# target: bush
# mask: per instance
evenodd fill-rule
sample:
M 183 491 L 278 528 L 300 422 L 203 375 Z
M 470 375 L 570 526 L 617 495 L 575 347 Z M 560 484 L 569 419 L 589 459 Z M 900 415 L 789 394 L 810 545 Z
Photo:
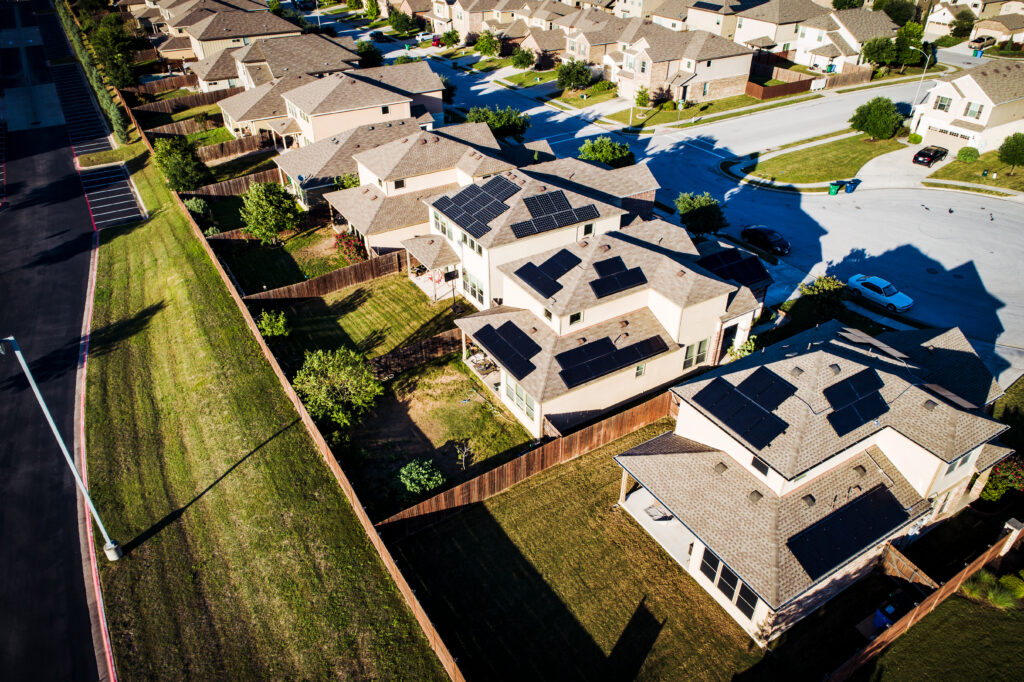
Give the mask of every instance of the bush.
M 220 229 L 216 226 L 212 225 L 202 232 L 207 238 L 220 233 Z
M 999 577 L 999 583 L 1002 587 L 1010 592 L 1015 599 L 1024 599 L 1024 579 L 1015 575 L 1010 574 Z
M 908 142 L 915 145 L 920 144 L 923 140 L 922 135 L 915 133 L 913 133 L 908 136 Z
M 574 90 L 578 90 L 586 88 L 590 83 L 592 79 L 590 68 L 585 62 L 576 59 L 572 59 L 567 62 L 563 62 L 556 68 L 557 83 L 559 88 Z
M 615 83 L 607 80 L 600 80 L 592 85 L 589 89 L 591 93 L 596 94 L 616 90 L 617 86 Z
M 726 225 L 719 201 L 705 191 L 702 195 L 690 193 L 681 193 L 675 201 L 680 220 L 690 231 L 696 234 L 715 233 Z
M 957 158 L 960 161 L 966 163 L 973 163 L 978 160 L 980 153 L 978 149 L 971 147 L 963 147 L 958 151 Z
M 1016 606 L 1017 601 L 1012 592 L 998 583 L 987 590 L 986 598 L 991 605 L 1001 610 L 1005 610 Z
M 521 135 L 530 125 L 530 117 L 519 110 L 509 106 L 504 109 L 498 109 L 496 105 L 494 108 L 488 107 L 472 107 L 466 117 L 467 122 L 486 122 L 495 136 L 500 137 L 506 137 L 512 135 Z
M 456 89 L 455 85 L 451 81 L 446 75 L 440 75 L 439 77 L 443 85 L 442 98 L 443 102 L 450 104 L 454 102 L 454 96 Z
M 350 173 L 339 176 L 336 176 L 334 182 L 334 188 L 339 190 L 343 189 L 347 189 L 360 186 L 360 180 L 357 173 Z
M 341 253 L 350 264 L 360 262 L 367 259 L 367 253 L 364 244 L 355 234 L 348 233 L 336 235 L 335 240 L 336 249 Z
M 414 57 L 407 54 L 402 54 L 394 60 L 394 64 L 398 65 L 403 64 L 411 63 L 420 61 L 420 57 Z
M 376 20 L 380 15 L 380 7 L 377 0 L 364 0 L 363 4 L 365 11 L 366 17 L 372 21 Z
M 453 47 L 460 43 L 460 36 L 457 30 L 451 29 L 442 34 L 440 40 L 441 44 L 449 48 Z
M 183 202 L 187 209 L 195 216 L 202 218 L 208 217 L 210 213 L 209 207 L 206 201 L 200 197 L 190 197 Z
M 868 134 L 872 139 L 890 139 L 896 134 L 904 118 L 892 100 L 884 97 L 876 97 L 857 108 L 849 123 L 854 129 Z
M 359 67 L 366 68 L 380 66 L 383 62 L 383 56 L 380 50 L 370 42 L 365 41 L 361 41 L 357 43 L 357 53 L 359 57 Z
M 841 307 L 846 291 L 846 284 L 835 276 L 824 275 L 818 277 L 809 284 L 800 284 L 799 289 L 801 296 L 813 298 L 816 312 L 823 317 L 832 318 Z
M 958 37 L 951 35 L 945 35 L 947 36 L 942 36 L 935 40 L 933 44 L 937 47 L 944 48 L 953 47 L 963 42 L 966 38 L 966 36 L 962 37 Z
M 1010 490 L 1024 491 L 1024 467 L 1018 454 L 1013 455 L 994 466 L 985 487 L 980 494 L 980 498 L 987 501 L 998 501 L 1004 494 Z
M 971 598 L 980 600 L 985 598 L 990 588 L 996 584 L 995 576 L 986 570 L 982 569 L 977 572 L 973 576 L 963 583 L 961 589 L 965 595 Z
M 154 158 L 158 167 L 165 177 L 170 188 L 175 191 L 191 191 L 204 184 L 208 174 L 208 170 L 197 157 L 194 147 L 183 137 L 178 136 L 157 139 L 154 144 Z
M 383 387 L 374 376 L 370 366 L 359 353 L 347 348 L 342 348 L 332 351 L 318 350 L 306 352 L 303 365 L 294 378 L 293 385 L 311 415 L 319 419 L 328 418 L 339 427 L 345 428 L 370 407 L 383 392 Z
M 399 479 L 408 492 L 417 495 L 424 493 L 442 486 L 445 481 L 445 477 L 432 460 L 423 458 L 411 461 L 400 469 Z
M 661 109 L 667 111 L 677 111 L 677 102 L 674 100 L 669 100 L 661 104 Z
M 617 168 L 633 164 L 635 161 L 634 156 L 627 144 L 615 142 L 608 135 L 599 137 L 587 139 L 578 151 L 578 158 L 585 160 L 597 161 Z
M 750 335 L 744 343 L 738 346 L 731 346 L 727 351 L 728 355 L 734 360 L 742 358 L 752 353 L 756 350 L 756 335 Z
M 257 327 L 263 337 L 287 336 L 289 332 L 287 325 L 287 320 L 284 311 L 280 311 L 276 313 L 264 310 L 256 321 Z

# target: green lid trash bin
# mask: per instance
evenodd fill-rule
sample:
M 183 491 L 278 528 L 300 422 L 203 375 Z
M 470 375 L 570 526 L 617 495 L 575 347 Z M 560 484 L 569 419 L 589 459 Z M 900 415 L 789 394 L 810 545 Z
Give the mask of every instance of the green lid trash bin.
M 831 182 L 829 186 L 829 195 L 837 195 L 841 187 L 841 183 L 837 182 Z

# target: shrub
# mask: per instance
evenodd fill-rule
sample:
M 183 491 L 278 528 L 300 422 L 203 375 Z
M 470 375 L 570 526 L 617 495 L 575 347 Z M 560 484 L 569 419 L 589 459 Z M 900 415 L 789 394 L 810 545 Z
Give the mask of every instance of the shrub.
M 615 83 L 607 80 L 601 80 L 591 85 L 589 91 L 595 94 L 616 90 L 617 86 Z
M 177 136 L 157 139 L 154 144 L 154 158 L 159 168 L 165 177 L 170 188 L 175 191 L 191 191 L 202 185 L 206 180 L 208 173 L 207 169 L 198 158 L 193 147 L 184 137 Z
M 203 218 L 208 217 L 210 213 L 209 207 L 206 201 L 200 197 L 190 197 L 183 202 L 187 209 L 195 216 Z
M 264 310 L 256 321 L 257 327 L 263 337 L 288 336 L 289 332 L 287 325 L 287 320 L 284 311 L 272 312 Z
M 394 64 L 398 65 L 403 64 L 411 63 L 420 61 L 420 57 L 414 57 L 410 55 L 406 54 L 402 54 L 394 60 Z
M 898 109 L 893 101 L 884 97 L 876 97 L 858 107 L 849 121 L 851 126 L 856 130 L 866 133 L 873 139 L 890 139 L 896 134 L 903 120 L 903 116 Z
M 648 89 L 642 85 L 635 95 L 635 100 L 636 106 L 641 108 L 649 106 L 650 102 L 650 97 Z
M 440 40 L 441 44 L 449 48 L 453 47 L 460 42 L 460 36 L 457 30 L 451 29 L 442 34 Z
M 726 225 L 719 201 L 705 191 L 701 196 L 693 193 L 680 193 L 676 199 L 675 203 L 681 223 L 685 225 L 689 231 L 698 234 L 715 233 Z
M 1005 610 L 1016 606 L 1017 601 L 1012 592 L 1001 585 L 997 584 L 989 588 L 986 594 L 986 598 L 991 605 L 1001 610 Z
M 729 356 L 734 360 L 742 358 L 752 353 L 756 350 L 756 335 L 750 335 L 744 343 L 738 346 L 731 346 L 727 351 Z
M 454 96 L 456 89 L 456 87 L 446 75 L 440 75 L 439 77 L 443 86 L 442 97 L 443 103 L 452 103 L 454 100 Z
M 599 137 L 587 139 L 578 151 L 578 158 L 585 160 L 596 161 L 607 164 L 615 168 L 630 165 L 635 162 L 633 154 L 627 144 L 615 142 L 608 135 Z
M 536 57 L 533 51 L 518 46 L 514 51 L 511 57 L 511 62 L 514 67 L 518 69 L 528 69 L 535 63 Z
M 1009 490 L 1024 491 L 1024 468 L 1019 455 L 1015 454 L 994 466 L 985 487 L 980 494 L 980 498 L 987 501 L 997 501 Z
M 335 177 L 334 183 L 334 187 L 339 190 L 357 187 L 361 184 L 357 173 L 349 173 Z
M 835 276 L 825 275 L 817 277 L 811 284 L 800 284 L 799 289 L 801 296 L 812 297 L 817 313 L 824 317 L 832 317 L 842 307 L 842 301 L 845 296 L 846 284 Z
M 920 144 L 923 140 L 922 135 L 915 133 L 913 133 L 908 136 L 908 142 L 915 145 Z
M 1004 588 L 1010 592 L 1015 599 L 1024 599 L 1024 579 L 1015 575 L 1010 574 L 999 577 L 999 584 Z
M 667 111 L 677 111 L 677 102 L 673 100 L 668 100 L 661 105 L 661 109 Z
M 399 473 L 399 479 L 408 492 L 417 495 L 437 488 L 443 485 L 445 481 L 445 477 L 432 460 L 423 458 L 414 460 L 402 467 Z
M 205 111 L 201 111 L 194 115 L 193 119 L 199 126 L 205 126 L 210 118 L 209 113 Z
M 585 62 L 576 59 L 572 59 L 567 62 L 563 62 L 556 68 L 557 83 L 559 88 L 574 90 L 578 90 L 586 88 L 590 83 L 592 79 L 590 68 Z
M 993 574 L 983 569 L 978 572 L 962 584 L 961 589 L 965 595 L 971 598 L 979 600 L 985 598 L 990 588 L 997 583 Z
M 859 8 L 863 6 L 865 0 L 832 0 L 832 8 L 838 10 Z
M 220 229 L 214 225 L 212 225 L 202 232 L 207 238 L 220 233 Z
M 274 182 L 252 184 L 246 192 L 241 195 L 243 205 L 240 212 L 245 225 L 243 231 L 256 237 L 264 244 L 276 243 L 279 232 L 297 228 L 302 214 L 293 195 L 288 192 L 282 185 Z
M 355 234 L 347 233 L 337 235 L 335 239 L 336 248 L 345 258 L 350 263 L 355 263 L 363 261 L 367 259 L 367 253 L 364 244 Z
M 495 136 L 500 137 L 506 137 L 512 135 L 521 135 L 530 125 L 530 116 L 510 106 L 503 109 L 487 107 L 472 107 L 466 117 L 467 122 L 486 122 Z
M 362 8 L 362 0 L 346 0 L 346 8 L 353 10 L 357 10 Z
M 376 46 L 369 42 L 365 41 L 357 42 L 357 53 L 359 57 L 359 66 L 365 68 L 379 66 L 383 63 L 383 56 L 381 52 Z
M 365 9 L 366 17 L 372 21 L 376 20 L 380 15 L 380 7 L 377 0 L 364 0 L 363 5 Z
M 978 149 L 971 147 L 963 147 L 958 151 L 957 158 L 960 161 L 966 163 L 973 163 L 978 160 L 980 153 Z
M 319 419 L 329 419 L 341 428 L 346 428 L 376 401 L 383 391 L 383 387 L 374 376 L 370 366 L 359 353 L 347 348 L 341 348 L 333 351 L 319 350 L 306 352 L 303 365 L 294 378 L 293 385 L 311 415 Z

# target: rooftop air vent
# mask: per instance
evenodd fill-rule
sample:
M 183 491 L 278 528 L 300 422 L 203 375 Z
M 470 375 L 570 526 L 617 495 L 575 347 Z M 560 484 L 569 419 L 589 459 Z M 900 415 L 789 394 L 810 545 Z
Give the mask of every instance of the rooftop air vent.
M 933 411 L 939 404 L 935 401 L 927 398 L 923 404 L 924 408 L 929 411 Z
M 794 377 L 798 377 L 802 375 L 804 371 L 800 366 L 796 366 L 791 369 L 790 374 Z
M 536 326 L 532 327 L 530 327 L 529 332 L 530 334 L 534 334 L 538 331 Z
M 583 248 L 587 247 L 589 243 L 585 240 L 578 242 L 578 245 Z
M 757 490 L 753 490 L 748 494 L 748 499 L 751 503 L 755 503 L 759 501 L 763 498 L 763 494 Z
M 854 472 L 858 474 L 858 476 L 863 477 L 867 474 L 867 468 L 862 465 L 856 465 L 853 469 Z
M 728 467 L 725 463 L 721 461 L 715 465 L 714 470 L 717 474 L 721 474 L 725 472 L 728 468 Z
M 679 277 L 683 277 L 686 275 L 686 271 L 683 269 L 681 269 L 677 271 L 676 276 Z
M 628 326 L 630 321 L 626 320 L 622 320 L 620 321 L 619 322 L 619 326 L 620 328 L 624 328 Z
M 581 337 L 577 339 L 577 346 L 581 346 L 585 344 L 587 340 L 583 337 Z
M 830 369 L 833 375 L 837 375 L 841 373 L 841 369 L 839 365 L 835 363 L 833 363 L 829 365 L 829 369 Z
M 813 495 L 807 494 L 800 499 L 805 503 L 807 507 L 813 507 L 816 501 Z

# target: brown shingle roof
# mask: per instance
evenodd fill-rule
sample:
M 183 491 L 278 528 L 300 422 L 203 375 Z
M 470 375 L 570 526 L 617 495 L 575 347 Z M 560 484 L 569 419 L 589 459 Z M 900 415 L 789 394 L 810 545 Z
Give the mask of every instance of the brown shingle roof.
M 737 12 L 739 16 L 755 20 L 763 21 L 777 25 L 800 22 L 821 14 L 822 7 L 810 0 L 767 0 L 744 8 Z
M 199 80 L 207 82 L 234 78 L 238 78 L 237 65 L 232 55 L 235 50 L 228 50 L 222 51 L 211 57 L 189 64 L 188 68 L 197 76 Z
M 283 78 L 274 80 L 259 86 L 234 95 L 218 102 L 221 109 L 232 119 L 237 122 L 257 120 L 287 116 L 287 107 L 282 96 L 317 79 L 306 75 L 290 75 Z
M 477 176 L 505 171 L 515 167 L 496 157 L 500 147 L 485 123 L 468 123 L 440 128 L 435 131 L 410 131 L 409 135 L 356 155 L 355 160 L 366 167 L 378 177 L 386 181 L 453 169 L 459 167 L 472 176 Z
M 301 87 L 294 89 L 287 93 L 287 99 L 301 111 L 308 115 L 326 114 L 401 103 L 411 101 L 410 97 L 359 79 L 355 79 L 345 73 L 328 75 L 319 79 L 313 79 Z
M 353 64 L 358 60 L 358 55 L 329 38 L 314 34 L 305 34 L 255 41 L 235 53 L 235 59 L 247 65 L 265 64 L 270 78 L 277 78 L 296 73 L 314 74 L 334 72 L 353 68 Z
M 190 35 L 201 41 L 218 40 L 235 38 L 279 35 L 299 32 L 299 27 L 268 12 L 226 11 L 220 11 L 190 26 L 187 30 Z
M 847 29 L 861 45 L 874 37 L 892 37 L 898 27 L 889 18 L 883 11 L 874 12 L 860 7 L 835 11 L 832 14 L 833 19 Z
M 377 67 L 359 69 L 351 73 L 353 77 L 404 93 L 411 94 L 418 94 L 438 92 L 443 90 L 444 86 L 439 77 L 432 69 L 430 63 L 426 61 L 421 61 L 404 64 L 394 64 Z
M 940 80 L 950 82 L 955 86 L 957 81 L 963 78 L 968 78 L 974 81 L 994 104 L 998 105 L 1024 98 L 1024 62 L 1014 62 L 1006 60 L 997 60 L 987 63 L 941 77 Z
M 457 185 L 433 188 L 418 192 L 410 192 L 393 196 L 385 196 L 374 184 L 361 186 L 325 194 L 324 197 L 331 206 L 347 219 L 354 228 L 364 236 L 370 236 L 429 222 L 429 212 L 422 199 L 437 193 L 455 189 Z

